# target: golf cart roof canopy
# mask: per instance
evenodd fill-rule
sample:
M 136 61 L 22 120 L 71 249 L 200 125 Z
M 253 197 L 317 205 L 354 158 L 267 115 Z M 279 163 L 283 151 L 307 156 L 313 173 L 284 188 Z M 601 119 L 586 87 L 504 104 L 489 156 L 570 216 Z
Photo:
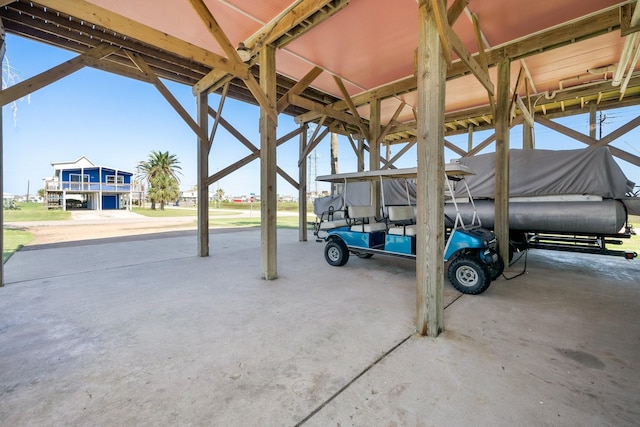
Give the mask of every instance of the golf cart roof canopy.
M 341 183 L 347 181 L 376 181 L 383 178 L 394 179 L 412 179 L 417 177 L 417 167 L 412 168 L 390 169 L 345 173 L 318 176 L 315 180 L 326 182 Z M 455 162 L 445 164 L 445 172 L 448 177 L 461 177 L 467 175 L 473 175 L 474 173 L 468 166 Z

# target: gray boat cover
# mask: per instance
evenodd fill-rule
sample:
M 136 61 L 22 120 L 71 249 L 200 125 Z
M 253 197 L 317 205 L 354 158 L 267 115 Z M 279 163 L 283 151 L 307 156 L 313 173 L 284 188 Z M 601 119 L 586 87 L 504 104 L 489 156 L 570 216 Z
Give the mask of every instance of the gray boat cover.
M 509 154 L 510 159 L 509 176 L 511 197 L 526 196 L 561 195 L 593 195 L 605 198 L 620 199 L 632 191 L 635 184 L 628 180 L 612 156 L 608 147 L 590 147 L 585 149 L 571 150 L 534 150 L 512 149 Z M 474 171 L 475 175 L 468 176 L 466 180 L 473 198 L 494 198 L 495 184 L 495 153 L 462 158 L 458 161 Z M 459 188 L 455 191 L 457 196 L 465 196 L 467 192 Z

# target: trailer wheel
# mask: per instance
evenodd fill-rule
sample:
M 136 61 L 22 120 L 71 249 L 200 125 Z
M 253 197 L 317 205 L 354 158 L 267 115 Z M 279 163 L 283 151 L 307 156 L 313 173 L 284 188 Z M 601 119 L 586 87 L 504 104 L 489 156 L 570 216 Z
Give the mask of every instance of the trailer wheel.
M 484 292 L 489 286 L 491 282 L 489 270 L 485 264 L 477 258 L 468 256 L 460 256 L 451 262 L 448 271 L 448 277 L 454 288 L 463 293 L 475 295 Z
M 490 273 L 490 277 L 492 281 L 493 281 L 500 277 L 504 270 L 505 265 L 503 260 L 501 256 L 498 255 L 498 259 L 493 263 L 487 266 Z
M 334 239 L 328 242 L 325 247 L 325 258 L 328 263 L 333 266 L 342 266 L 347 263 L 349 257 L 349 253 L 347 247 L 343 241 Z
M 373 255 L 372 253 L 371 253 L 355 252 L 355 253 L 358 258 L 364 259 L 368 259 L 374 256 Z

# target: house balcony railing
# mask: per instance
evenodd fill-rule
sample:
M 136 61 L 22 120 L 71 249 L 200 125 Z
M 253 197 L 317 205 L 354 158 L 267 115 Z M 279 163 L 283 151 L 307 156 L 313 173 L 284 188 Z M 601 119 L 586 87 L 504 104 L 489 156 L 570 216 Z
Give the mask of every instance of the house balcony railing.
M 45 181 L 45 190 L 50 192 L 55 191 L 69 191 L 92 192 L 108 192 L 127 193 L 131 192 L 135 193 L 143 191 L 143 186 L 139 184 L 126 184 L 106 183 L 88 182 L 66 181 Z

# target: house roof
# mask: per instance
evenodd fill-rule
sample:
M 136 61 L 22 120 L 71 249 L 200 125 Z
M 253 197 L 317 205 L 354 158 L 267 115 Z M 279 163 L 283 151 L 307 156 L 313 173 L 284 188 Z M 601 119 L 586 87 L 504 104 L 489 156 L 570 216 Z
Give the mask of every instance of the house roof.
M 205 85 L 220 93 L 223 82 L 230 81 L 229 95 L 241 100 L 256 103 L 243 80 L 237 77 L 246 71 L 218 42 L 193 5 L 204 6 L 211 14 L 232 47 L 244 42 L 252 55 L 250 72 L 257 76 L 259 47 L 264 43 L 277 45 L 278 94 L 283 95 L 299 81 L 314 74 L 314 66 L 321 72 L 299 96 L 291 98 L 285 112 L 304 120 L 318 120 L 322 113 L 328 113 L 326 123 L 342 121 L 347 128 L 356 130 L 354 115 L 346 100 L 346 92 L 357 108 L 357 114 L 366 122 L 369 118 L 369 101 L 382 98 L 382 124 L 392 124 L 385 138 L 386 142 L 401 141 L 415 137 L 416 82 L 414 57 L 418 38 L 418 2 L 411 0 L 391 1 L 385 0 L 195 0 L 180 2 L 169 0 L 139 0 L 134 2 L 115 0 L 21 0 L 8 3 L 0 12 L 7 31 L 79 52 L 85 52 L 101 44 L 122 47 L 101 61 L 89 61 L 90 65 L 143 80 L 147 78 L 130 59 L 138 54 L 158 76 L 194 86 Z M 638 65 L 634 62 L 625 70 L 619 65 L 625 57 L 634 58 L 635 51 L 634 22 L 635 1 L 605 0 L 541 0 L 534 2 L 526 0 L 448 0 L 449 22 L 461 45 L 481 64 L 479 39 L 490 70 L 483 86 L 453 51 L 446 91 L 446 125 L 448 134 L 466 132 L 468 127 L 492 127 L 492 116 L 485 85 L 496 84 L 495 64 L 502 55 L 512 59 L 511 86 L 537 114 L 553 115 L 576 111 L 587 112 L 591 103 L 603 108 L 637 104 L 640 97 L 640 78 L 635 75 Z M 457 38 L 448 34 L 452 46 Z
M 116 171 L 121 174 L 132 175 L 134 173 L 111 167 L 100 166 L 95 164 L 91 161 L 85 156 L 82 156 L 75 161 L 71 162 L 59 162 L 51 163 L 55 170 L 63 170 L 83 168 L 99 169 L 116 172 Z
M 54 170 L 84 167 L 95 167 L 96 165 L 92 162 L 85 156 L 82 156 L 75 161 L 57 162 L 52 163 Z

